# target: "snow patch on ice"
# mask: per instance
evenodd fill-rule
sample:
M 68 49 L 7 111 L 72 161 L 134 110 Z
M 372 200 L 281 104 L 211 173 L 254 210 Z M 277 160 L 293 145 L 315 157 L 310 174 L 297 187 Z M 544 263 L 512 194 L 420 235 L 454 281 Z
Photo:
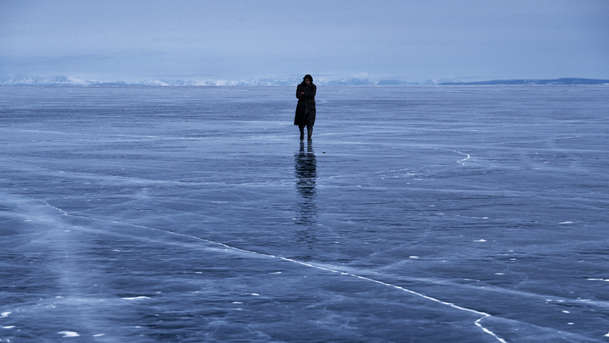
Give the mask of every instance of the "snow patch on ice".
M 602 278 L 587 278 L 587 280 L 592 281 L 600 281 L 609 282 L 609 278 L 606 279 Z
M 127 300 L 137 300 L 150 299 L 150 297 L 146 296 L 137 296 L 133 297 L 123 297 L 120 299 Z
M 5 318 L 9 316 L 12 312 L 8 311 L 0 313 L 0 318 Z
M 6 329 L 12 329 L 16 327 L 14 325 L 10 325 L 8 326 L 4 326 L 1 328 Z
M 81 335 L 77 332 L 73 331 L 59 331 L 58 334 L 61 334 L 64 338 L 69 337 L 78 337 Z
M 567 225 L 575 223 L 572 221 L 563 221 L 558 223 L 560 225 Z

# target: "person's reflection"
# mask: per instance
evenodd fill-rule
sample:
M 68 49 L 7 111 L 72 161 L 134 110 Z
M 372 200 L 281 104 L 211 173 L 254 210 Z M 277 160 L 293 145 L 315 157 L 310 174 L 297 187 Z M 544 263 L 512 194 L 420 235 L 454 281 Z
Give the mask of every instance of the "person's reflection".
M 317 170 L 316 172 L 316 159 L 311 142 L 309 141 L 306 151 L 301 141 L 299 152 L 295 156 L 295 165 L 296 187 L 301 197 L 299 205 L 299 215 L 295 223 L 310 227 L 315 222 L 317 209 L 315 203 Z M 305 232 L 306 237 L 300 237 L 310 243 L 313 239 L 310 232 Z

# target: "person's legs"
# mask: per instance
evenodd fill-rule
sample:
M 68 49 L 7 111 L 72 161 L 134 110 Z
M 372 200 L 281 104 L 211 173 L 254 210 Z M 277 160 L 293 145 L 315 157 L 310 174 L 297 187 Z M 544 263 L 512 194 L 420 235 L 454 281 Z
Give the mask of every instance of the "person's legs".
M 303 126 L 302 124 L 298 126 L 300 131 L 300 139 L 301 141 L 304 140 L 304 124 Z
M 307 125 L 307 132 L 308 140 L 311 140 L 312 138 L 313 129 L 313 125 Z

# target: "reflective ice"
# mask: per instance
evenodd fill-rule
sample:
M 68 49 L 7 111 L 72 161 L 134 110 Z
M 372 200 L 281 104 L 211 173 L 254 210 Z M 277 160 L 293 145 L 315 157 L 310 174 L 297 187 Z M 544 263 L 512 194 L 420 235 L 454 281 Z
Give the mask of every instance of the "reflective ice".
M 299 143 L 297 129 L 291 125 L 296 100 L 291 87 L 89 87 L 0 87 L 0 342 L 207 342 L 212 341 L 375 342 L 604 342 L 609 331 L 609 269 L 607 225 L 609 212 L 609 86 L 449 86 L 443 87 L 319 87 L 314 141 Z

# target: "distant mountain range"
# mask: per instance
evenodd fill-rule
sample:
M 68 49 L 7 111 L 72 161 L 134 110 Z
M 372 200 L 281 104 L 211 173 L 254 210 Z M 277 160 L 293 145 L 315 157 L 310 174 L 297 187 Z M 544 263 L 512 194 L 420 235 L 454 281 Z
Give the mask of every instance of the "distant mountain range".
M 609 80 L 605 79 L 570 78 L 558 78 L 556 79 L 520 79 L 498 80 L 479 81 L 467 82 L 440 82 L 439 85 L 530 85 L 588 85 L 609 84 Z
M 33 77 L 14 77 L 0 78 L 0 86 L 75 86 L 108 87 L 142 86 L 157 87 L 175 87 L 222 86 L 293 86 L 301 81 L 294 79 L 265 79 L 241 80 L 179 79 L 149 79 L 125 81 L 124 80 L 108 81 L 92 80 L 68 76 L 41 77 L 37 76 Z M 320 77 L 315 82 L 320 85 L 337 86 L 373 86 L 382 87 L 428 85 L 609 85 L 609 80 L 605 79 L 571 78 L 543 79 L 519 79 L 476 81 L 437 81 L 433 80 L 422 82 L 414 82 L 396 79 L 388 79 L 372 80 L 365 78 L 359 78 L 331 79 Z

